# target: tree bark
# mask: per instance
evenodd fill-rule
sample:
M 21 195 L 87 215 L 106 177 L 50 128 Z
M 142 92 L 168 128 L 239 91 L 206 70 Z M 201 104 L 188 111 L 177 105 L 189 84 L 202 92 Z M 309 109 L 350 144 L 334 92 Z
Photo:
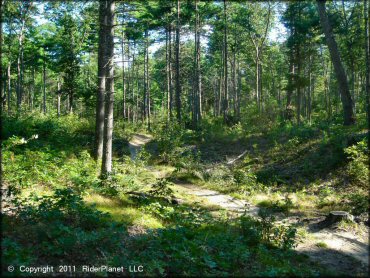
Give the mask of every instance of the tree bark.
M 194 105 L 193 126 L 196 128 L 201 120 L 201 60 L 200 37 L 200 20 L 198 6 L 198 0 L 195 0 L 195 11 L 196 15 L 195 22 L 195 49 L 194 53 L 195 59 L 195 63 L 194 82 L 195 80 L 194 88 L 193 107 Z
M 123 62 L 122 63 L 122 78 L 123 96 L 123 117 L 125 121 L 127 119 L 127 115 L 126 98 L 126 88 L 125 71 L 125 64 L 124 43 L 124 32 L 122 29 L 121 46 L 121 53 Z
M 300 125 L 301 123 L 301 106 L 302 102 L 301 81 L 301 62 L 300 51 L 300 47 L 301 46 L 297 45 L 296 55 L 297 67 L 297 76 L 296 74 L 297 82 L 296 80 L 297 88 L 297 102 L 296 100 L 297 108 L 297 124 Z
M 366 109 L 367 113 L 368 129 L 368 148 L 370 145 L 370 33 L 370 5 L 367 0 L 365 0 L 364 5 L 364 10 L 365 32 L 365 45 L 366 77 L 366 90 L 365 88 L 366 94 Z
M 172 57 L 173 59 L 172 46 L 172 24 L 170 24 L 169 27 L 169 47 L 168 51 L 169 59 L 168 61 L 169 65 L 169 103 L 169 112 L 170 120 L 173 116 L 173 65 L 172 61 L 173 63 Z
M 177 119 L 180 124 L 181 122 L 181 94 L 180 73 L 180 0 L 177 0 L 177 11 L 176 32 L 176 46 L 175 50 L 176 64 L 176 105 Z
M 347 77 L 344 70 L 340 57 L 337 45 L 332 30 L 325 8 L 325 1 L 317 0 L 317 6 L 321 24 L 323 29 L 333 65 L 338 83 L 339 91 L 340 91 L 343 109 L 344 125 L 353 125 L 355 122 L 355 116 L 353 113 L 353 101 L 350 92 Z
M 112 170 L 112 146 L 113 124 L 114 91 L 114 16 L 115 4 L 114 0 L 107 0 L 107 24 L 106 41 L 105 45 L 106 49 L 106 56 L 108 61 L 106 71 L 106 94 L 105 98 L 104 119 L 104 133 L 103 148 L 102 169 L 101 171 L 103 176 L 111 174 Z
M 21 28 L 18 39 L 18 45 L 19 51 L 17 59 L 17 106 L 17 110 L 20 110 L 22 100 L 23 90 L 22 78 L 23 56 L 23 38 L 25 22 L 25 18 L 24 20 L 25 15 L 23 15 L 21 21 Z
M 107 64 L 105 50 L 107 17 L 106 13 L 107 5 L 107 1 L 99 1 L 99 23 L 100 27 L 99 31 L 98 54 L 98 86 L 96 108 L 96 115 L 95 138 L 95 160 L 101 160 L 103 155 L 103 144 L 104 122 L 104 104 L 105 94 L 106 72 L 106 66 Z
M 227 121 L 229 105 L 228 94 L 228 59 L 227 40 L 227 15 L 226 0 L 223 0 L 224 20 L 224 40 L 223 44 L 224 52 L 224 79 L 224 91 L 223 110 L 223 114 L 224 122 L 226 122 Z
M 7 92 L 8 90 L 7 97 L 7 104 L 8 106 L 7 111 L 9 115 L 11 111 L 11 64 L 9 61 L 7 69 L 7 80 L 8 78 L 7 82 L 8 86 Z
M 3 114 L 3 107 L 2 102 L 3 104 L 3 98 L 2 100 L 3 95 L 2 88 L 3 88 L 2 84 L 3 80 L 3 69 L 1 63 L 0 66 L 0 98 L 1 96 L 0 103 L 0 187 L 2 190 L 3 186 L 3 182 L 2 184 L 3 178 L 2 152 L 3 140 L 3 122 L 2 124 L 3 117 L 2 112 Z M 3 53 L 2 49 L 3 45 L 2 31 L 3 25 L 2 27 L 3 17 L 3 8 L 4 0 L 0 0 L 0 62 L 2 59 L 2 53 Z
M 60 82 L 58 79 L 57 86 L 57 91 L 58 89 L 57 94 L 57 113 L 59 119 L 60 116 L 60 103 L 61 97 L 61 93 L 60 89 L 61 90 Z
M 45 51 L 44 49 L 44 53 L 43 70 L 43 112 L 45 115 L 47 110 L 46 105 L 46 64 Z
M 312 59 L 312 55 L 310 55 L 309 58 L 309 66 L 310 64 L 308 71 L 309 69 L 309 84 L 308 93 L 307 102 L 308 100 L 307 107 L 307 115 L 309 124 L 311 124 L 311 118 L 312 102 L 311 98 L 312 92 L 312 66 L 313 62 Z
M 167 86 L 166 90 L 167 100 L 167 121 L 171 120 L 170 119 L 170 88 L 171 84 L 170 77 L 170 65 L 169 56 L 170 58 L 169 51 L 169 41 L 170 33 L 169 35 L 170 30 L 169 26 L 167 26 L 166 31 L 166 72 Z
M 143 108 L 144 116 L 147 124 L 147 128 L 150 132 L 150 103 L 149 82 L 149 52 L 148 47 L 149 49 L 148 34 L 148 29 L 146 29 L 145 32 L 145 43 L 144 64 L 144 102 L 143 100 L 144 106 L 144 110 Z

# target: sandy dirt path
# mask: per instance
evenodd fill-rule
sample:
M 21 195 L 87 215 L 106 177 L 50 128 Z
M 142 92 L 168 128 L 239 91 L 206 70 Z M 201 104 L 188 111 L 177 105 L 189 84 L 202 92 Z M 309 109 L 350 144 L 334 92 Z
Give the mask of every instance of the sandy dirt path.
M 369 268 L 369 252 L 368 229 L 360 233 L 355 233 L 346 231 L 327 229 L 315 229 L 315 223 L 307 226 L 307 236 L 296 246 L 296 251 L 307 254 L 311 259 L 342 275 L 359 276 L 367 276 Z M 235 215 L 239 215 L 245 212 L 248 215 L 258 217 L 259 207 L 250 204 L 244 200 L 236 199 L 228 195 L 222 194 L 216 191 L 205 189 L 193 184 L 178 182 L 174 182 L 175 187 L 183 193 L 196 196 L 204 200 L 211 205 L 216 205 L 231 212 Z M 149 135 L 135 134 L 129 144 L 131 157 L 134 160 L 141 148 L 153 138 Z M 155 176 L 159 178 L 165 177 L 165 175 L 151 166 L 148 166 L 148 170 L 152 171 Z

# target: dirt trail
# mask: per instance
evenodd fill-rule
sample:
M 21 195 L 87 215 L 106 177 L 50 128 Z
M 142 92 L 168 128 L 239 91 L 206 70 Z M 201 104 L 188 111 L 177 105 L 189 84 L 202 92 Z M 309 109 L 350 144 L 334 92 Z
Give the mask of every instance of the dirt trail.
M 356 234 L 346 231 L 327 229 L 316 229 L 316 222 L 307 226 L 307 236 L 296 246 L 296 251 L 307 254 L 312 260 L 316 261 L 342 275 L 365 275 L 369 269 L 369 253 L 368 230 Z M 222 194 L 216 191 L 205 189 L 195 185 L 187 183 L 175 182 L 177 189 L 186 194 L 193 195 L 206 200 L 209 204 L 218 206 L 239 215 L 244 212 L 249 215 L 258 217 L 259 208 L 250 204 L 243 200 L 236 199 L 228 195 Z M 132 159 L 135 159 L 141 147 L 151 140 L 151 136 L 135 134 L 129 144 Z M 157 178 L 162 178 L 166 176 L 159 171 L 149 166 L 148 170 L 152 171 Z M 296 223 L 300 220 L 288 221 L 291 223 Z M 284 222 L 284 218 L 283 220 L 278 222 Z M 320 243 L 323 246 L 319 247 Z
M 137 156 L 140 151 L 141 147 L 152 140 L 152 136 L 150 135 L 138 134 L 134 134 L 129 143 L 130 156 L 132 160 L 135 160 Z

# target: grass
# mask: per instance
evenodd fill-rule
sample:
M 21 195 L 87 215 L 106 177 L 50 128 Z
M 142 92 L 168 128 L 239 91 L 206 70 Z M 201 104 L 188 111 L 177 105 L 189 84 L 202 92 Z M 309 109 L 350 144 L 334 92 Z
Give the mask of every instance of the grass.
M 338 186 L 347 176 L 337 174 L 351 161 L 351 155 L 347 157 L 334 135 L 343 130 L 329 127 L 322 128 L 328 133 L 321 139 L 322 131 L 317 127 L 302 127 L 297 129 L 284 127 L 258 132 L 244 129 L 240 126 L 221 128 L 220 123 L 205 121 L 201 132 L 185 131 L 175 126 L 168 131 L 155 130 L 150 153 L 142 155 L 138 161 L 132 162 L 128 155 L 126 145 L 131 133 L 141 130 L 129 125 L 124 128 L 118 121 L 115 132 L 115 153 L 114 165 L 115 173 L 110 180 L 104 181 L 97 178 L 97 166 L 92 158 L 93 122 L 73 116 L 50 119 L 40 115 L 31 115 L 22 117 L 5 119 L 6 137 L 4 155 L 6 183 L 15 188 L 26 201 L 27 206 L 17 215 L 4 217 L 3 261 L 7 264 L 41 265 L 50 261 L 56 264 L 60 262 L 117 265 L 141 264 L 145 266 L 145 275 L 236 276 L 240 275 L 267 276 L 295 275 L 310 276 L 324 273 L 321 267 L 311 263 L 307 258 L 280 246 L 282 240 L 268 240 L 269 227 L 277 227 L 273 222 L 259 223 L 253 219 L 232 218 L 223 210 L 177 187 L 174 196 L 183 200 L 182 204 L 176 205 L 169 203 L 164 196 L 132 199 L 127 192 L 134 191 L 148 194 L 152 184 L 156 183 L 158 172 L 224 193 L 239 197 L 276 212 L 309 213 L 309 209 L 327 210 L 336 207 L 356 207 L 360 213 L 366 204 L 359 190 L 354 182 L 349 187 L 352 193 L 347 203 L 342 202 L 349 189 Z M 322 176 L 317 164 L 310 172 L 306 162 L 322 157 L 336 179 L 329 175 Z M 233 166 L 227 167 L 219 165 L 220 160 L 240 154 L 243 149 L 249 149 L 248 155 Z M 356 148 L 351 150 L 352 156 L 362 156 L 362 149 Z M 360 128 L 345 129 L 345 134 L 358 133 Z M 145 232 L 134 234 L 127 232 L 134 227 Z M 280 233 L 289 238 L 294 236 L 281 228 Z M 332 182 L 330 190 L 323 190 L 328 179 Z M 196 145 L 193 154 L 184 144 Z M 362 169 L 361 165 L 353 164 L 351 174 L 355 173 L 354 169 Z M 299 229 L 299 236 L 309 236 Z M 33 134 L 38 134 L 39 138 L 30 140 Z M 287 179 L 287 174 L 292 174 L 293 179 Z M 308 183 L 298 177 L 308 178 Z M 73 254 L 71 246 L 77 246 Z M 31 194 L 38 197 L 32 200 Z
M 114 221 L 130 226 L 134 225 L 138 225 L 146 229 L 156 229 L 164 227 L 160 220 L 156 218 L 151 215 L 144 212 L 137 208 L 133 202 L 129 200 L 127 196 L 123 196 L 115 199 L 102 196 L 98 194 L 93 193 L 86 196 L 83 200 L 88 204 L 95 205 L 96 209 L 103 212 L 109 213 Z
M 324 242 L 317 242 L 315 245 L 320 248 L 327 249 L 328 247 L 328 245 Z

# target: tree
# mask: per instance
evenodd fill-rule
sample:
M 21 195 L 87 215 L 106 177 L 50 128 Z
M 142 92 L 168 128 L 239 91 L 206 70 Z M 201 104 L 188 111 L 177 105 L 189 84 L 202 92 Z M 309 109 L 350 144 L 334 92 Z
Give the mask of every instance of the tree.
M 200 29 L 201 27 L 199 11 L 199 5 L 198 0 L 195 0 L 195 14 L 194 41 L 195 45 L 194 50 L 194 58 L 195 64 L 194 69 L 195 67 L 194 74 L 194 80 L 193 105 L 193 127 L 197 127 L 199 122 L 201 121 L 201 96 L 202 92 L 201 85 L 201 58 L 200 35 Z
M 180 0 L 177 0 L 177 10 L 176 31 L 176 37 L 175 52 L 176 62 L 175 66 L 176 70 L 176 105 L 177 119 L 180 124 L 181 122 L 181 94 L 180 73 L 180 5 Z
M 0 188 L 3 188 L 2 177 L 3 172 L 2 165 L 2 156 L 3 136 L 3 125 L 2 121 L 3 117 L 3 103 L 5 100 L 5 96 L 3 96 L 3 69 L 2 60 L 3 32 L 3 10 L 4 0 L 0 0 Z
M 253 44 L 255 52 L 255 65 L 256 63 L 255 74 L 256 78 L 255 85 L 256 100 L 258 109 L 258 111 L 262 111 L 263 109 L 262 81 L 262 69 L 263 49 L 266 38 L 270 27 L 271 13 L 271 5 L 268 1 L 266 20 L 265 26 L 258 26 L 261 22 L 264 23 L 261 19 L 259 14 L 256 12 L 254 12 L 258 22 L 253 22 L 250 18 L 249 22 L 248 35 Z M 258 7 L 256 11 L 261 11 Z M 264 32 L 260 35 L 259 32 Z
M 343 107 L 344 125 L 353 125 L 355 122 L 355 117 L 353 111 L 353 103 L 349 88 L 347 77 L 344 70 L 340 57 L 337 44 L 335 40 L 329 20 L 326 12 L 325 5 L 325 1 L 317 0 L 317 6 L 321 24 L 325 35 L 326 40 L 329 50 L 335 73 L 337 79 Z
M 227 121 L 229 105 L 228 84 L 228 60 L 227 39 L 227 11 L 226 0 L 223 1 L 224 22 L 224 27 L 223 48 L 223 55 L 224 53 L 223 62 L 223 70 L 224 84 L 223 82 L 224 88 L 223 109 L 223 114 L 224 122 L 226 122 Z
M 364 5 L 364 19 L 365 29 L 364 27 L 365 33 L 365 50 L 366 72 L 366 108 L 367 112 L 368 130 L 369 128 L 368 135 L 368 146 L 370 146 L 370 33 L 369 35 L 370 29 L 370 5 L 367 0 L 365 0 Z
M 113 125 L 113 118 L 114 96 L 114 27 L 115 5 L 115 0 L 107 0 L 106 13 L 107 21 L 106 38 L 104 47 L 107 49 L 105 51 L 107 64 L 106 71 L 106 85 L 105 83 L 106 91 L 105 101 L 104 116 L 104 125 L 103 148 L 102 167 L 101 171 L 102 175 L 107 175 L 111 174 L 112 170 L 112 147 Z
M 95 147 L 95 159 L 98 160 L 102 159 L 103 153 L 103 145 L 104 123 L 104 105 L 105 91 L 106 75 L 106 71 L 107 63 L 105 50 L 106 50 L 107 19 L 107 13 L 106 15 L 107 5 L 107 1 L 99 1 L 99 31 L 98 54 L 98 85 L 96 105 Z

